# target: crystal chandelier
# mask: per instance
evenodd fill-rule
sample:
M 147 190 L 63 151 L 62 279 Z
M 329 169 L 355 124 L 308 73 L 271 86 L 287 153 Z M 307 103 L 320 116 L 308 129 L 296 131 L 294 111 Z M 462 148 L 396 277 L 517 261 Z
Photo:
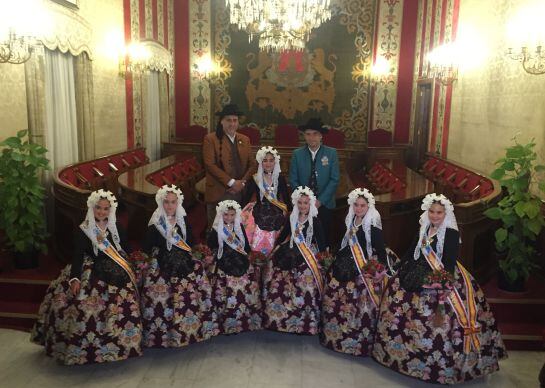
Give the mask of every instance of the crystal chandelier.
M 249 40 L 252 41 L 254 37 L 258 37 L 260 50 L 271 52 L 277 52 L 289 50 L 303 50 L 312 30 L 331 18 L 330 0 L 224 0 L 229 8 L 230 20 L 232 24 L 236 24 L 239 29 L 246 31 L 249 35 Z

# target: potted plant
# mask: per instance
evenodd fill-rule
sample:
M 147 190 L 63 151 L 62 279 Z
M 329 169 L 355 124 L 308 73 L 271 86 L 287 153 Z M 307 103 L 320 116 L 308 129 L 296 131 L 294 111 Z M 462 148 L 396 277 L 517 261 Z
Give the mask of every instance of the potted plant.
M 495 231 L 495 244 L 497 250 L 504 253 L 504 257 L 499 261 L 500 270 L 499 279 L 500 288 L 510 291 L 524 291 L 526 282 L 532 270 L 536 268 L 536 239 L 545 223 L 541 208 L 541 199 L 536 195 L 531 193 L 531 189 L 535 189 L 539 192 L 545 192 L 545 181 L 535 181 L 536 174 L 545 170 L 545 166 L 536 164 L 537 157 L 534 139 L 526 144 L 520 144 L 513 137 L 514 144 L 506 149 L 505 157 L 496 160 L 497 169 L 492 172 L 491 177 L 499 180 L 505 194 L 495 207 L 486 210 L 484 214 L 490 218 L 501 222 L 501 227 Z
M 0 143 L 0 228 L 4 230 L 8 247 L 14 254 L 16 268 L 28 268 L 38 266 L 38 252 L 46 252 L 45 240 L 47 235 L 43 208 L 44 204 L 45 189 L 40 182 L 40 174 L 43 170 L 48 169 L 48 161 L 44 154 L 48 151 L 43 147 L 30 142 L 27 135 L 28 130 L 20 130 L 15 137 L 9 137 Z

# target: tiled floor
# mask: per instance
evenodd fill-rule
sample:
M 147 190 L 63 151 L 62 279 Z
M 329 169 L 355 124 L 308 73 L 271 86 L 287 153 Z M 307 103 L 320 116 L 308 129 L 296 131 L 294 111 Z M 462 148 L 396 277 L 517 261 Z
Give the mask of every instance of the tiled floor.
M 320 346 L 317 337 L 306 337 L 263 331 L 232 336 L 217 337 L 207 342 L 180 349 L 148 349 L 143 357 L 115 363 L 70 367 L 62 366 L 46 356 L 42 348 L 29 342 L 29 333 L 0 329 L 0 386 L 4 388 L 31 387 L 79 388 L 84 387 L 208 387 L 289 388 L 310 387 L 314 388 L 359 387 L 432 387 L 432 385 L 403 376 L 381 366 L 368 358 L 362 359 L 338 354 Z M 508 359 L 501 362 L 500 371 L 491 376 L 463 385 L 474 387 L 519 387 L 523 388 L 540 387 L 537 379 L 539 371 L 545 360 L 545 352 L 513 352 Z

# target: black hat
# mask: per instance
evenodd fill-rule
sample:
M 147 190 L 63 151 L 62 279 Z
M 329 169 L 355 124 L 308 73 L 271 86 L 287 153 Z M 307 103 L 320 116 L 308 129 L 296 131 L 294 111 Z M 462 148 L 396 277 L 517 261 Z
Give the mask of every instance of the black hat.
M 220 117 L 220 119 L 226 116 L 234 115 L 235 116 L 242 116 L 245 114 L 239 110 L 237 105 L 235 104 L 228 104 L 223 107 L 223 108 L 221 112 L 215 113 L 217 114 L 215 115 Z
M 328 128 L 323 126 L 323 124 L 320 118 L 310 118 L 307 122 L 306 124 L 298 126 L 299 131 L 304 131 L 308 129 L 310 129 L 318 131 L 324 134 L 328 132 Z

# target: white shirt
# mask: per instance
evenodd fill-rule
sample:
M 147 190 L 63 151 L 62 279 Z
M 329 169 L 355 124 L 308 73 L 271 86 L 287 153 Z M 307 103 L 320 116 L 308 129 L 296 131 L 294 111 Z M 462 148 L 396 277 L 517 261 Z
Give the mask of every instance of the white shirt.
M 236 133 L 235 131 L 235 134 L 232 136 L 226 133 L 225 134 L 231 142 L 233 144 L 235 144 Z M 228 186 L 231 187 L 232 187 L 235 182 L 235 179 L 232 178 L 228 183 Z
M 235 143 L 236 133 L 235 131 L 235 134 L 232 136 L 228 135 L 230 134 L 225 133 L 225 134 L 233 144 Z
M 313 162 L 316 157 L 316 155 L 320 148 L 320 145 L 316 150 L 316 151 L 311 150 L 310 147 L 308 148 L 311 154 L 312 160 L 313 160 Z

